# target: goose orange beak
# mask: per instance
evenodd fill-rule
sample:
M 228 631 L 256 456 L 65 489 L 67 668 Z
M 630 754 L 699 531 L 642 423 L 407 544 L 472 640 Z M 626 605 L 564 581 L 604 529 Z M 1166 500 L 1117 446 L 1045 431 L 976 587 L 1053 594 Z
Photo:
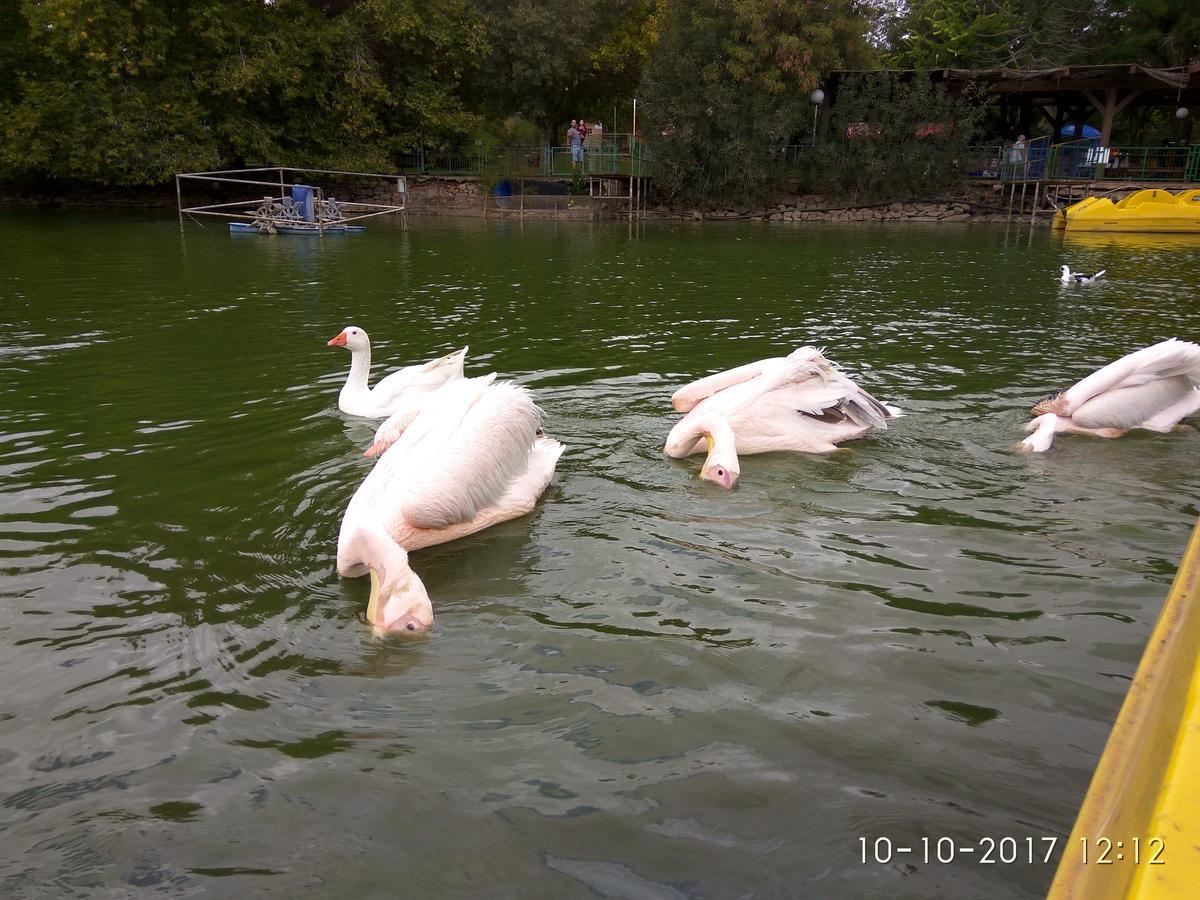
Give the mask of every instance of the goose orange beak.
M 343 331 L 327 342 L 327 346 L 334 346 L 343 347 L 347 345 L 347 337 L 345 331 Z

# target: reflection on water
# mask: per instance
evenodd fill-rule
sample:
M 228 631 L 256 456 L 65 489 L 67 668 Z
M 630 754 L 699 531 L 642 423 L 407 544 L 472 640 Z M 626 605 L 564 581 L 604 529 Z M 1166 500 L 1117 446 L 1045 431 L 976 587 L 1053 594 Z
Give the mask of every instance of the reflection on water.
M 1169 255 L 1181 252 L 1194 254 L 1200 251 L 1200 234 L 1164 234 L 1129 232 L 1090 232 L 1062 231 L 1061 236 L 1064 251 L 1092 250 L 1104 253 L 1133 253 L 1140 257 Z
M 402 883 L 414 894 L 556 896 L 862 896 L 889 891 L 917 895 L 1040 896 L 1053 867 L 861 865 L 858 839 L 1065 835 L 1199 508 L 1195 430 L 1103 442 L 1068 436 L 1036 459 L 1013 451 L 1032 402 L 1124 352 L 1168 336 L 1196 336 L 1200 248 L 1018 230 L 659 225 L 420 221 L 332 239 L 240 238 L 148 217 L 9 215 L 0 224 L 15 264 L 0 276 L 0 403 L 0 635 L 4 640 L 0 883 L 7 895 L 118 893 L 392 895 Z M 428 641 L 377 641 L 361 623 L 367 586 L 332 573 L 339 514 L 371 463 L 360 456 L 374 425 L 336 412 L 348 360 L 324 343 L 350 321 L 371 332 L 378 371 L 471 344 L 470 371 L 496 370 L 532 387 L 566 453 L 544 501 L 531 516 L 413 556 L 439 615 Z M 891 428 L 826 458 L 779 454 L 745 458 L 739 488 L 728 495 L 697 479 L 698 462 L 662 459 L 671 391 L 686 379 L 807 344 L 820 345 L 868 390 L 907 411 Z M 1060 263 L 1109 273 L 1087 289 L 1060 290 Z

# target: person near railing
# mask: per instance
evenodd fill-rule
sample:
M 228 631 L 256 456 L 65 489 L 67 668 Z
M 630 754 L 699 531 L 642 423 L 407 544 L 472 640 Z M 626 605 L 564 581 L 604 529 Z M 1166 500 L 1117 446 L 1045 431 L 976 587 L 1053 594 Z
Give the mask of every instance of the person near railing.
M 570 127 L 567 132 L 567 137 L 571 155 L 572 168 L 577 169 L 581 166 L 583 155 L 583 137 L 576 119 L 572 119 Z
M 1007 156 L 1009 171 L 1013 177 L 1026 174 L 1028 157 L 1027 151 L 1026 138 L 1025 134 L 1019 134 L 1017 138 L 1009 148 Z

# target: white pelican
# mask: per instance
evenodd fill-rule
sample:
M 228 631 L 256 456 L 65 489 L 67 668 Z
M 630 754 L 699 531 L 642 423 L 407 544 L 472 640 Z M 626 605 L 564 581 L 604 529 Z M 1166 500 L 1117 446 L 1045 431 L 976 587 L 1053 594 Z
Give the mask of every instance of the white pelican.
M 728 489 L 736 483 L 740 473 L 738 455 L 783 450 L 817 453 L 832 452 L 838 443 L 862 436 L 874 428 L 887 428 L 887 420 L 900 415 L 900 411 L 881 403 L 843 374 L 814 347 L 801 347 L 786 357 L 763 360 L 703 378 L 676 391 L 671 400 L 675 410 L 688 414 L 671 429 L 663 451 L 669 457 L 682 458 L 708 450 L 700 476 Z
M 1068 388 L 1047 397 L 1032 407 L 1033 418 L 1025 428 L 1032 434 L 1021 443 L 1021 449 L 1040 453 L 1050 448 L 1055 433 L 1076 432 L 1111 438 L 1120 436 L 1133 427 L 1162 432 L 1168 432 L 1182 419 L 1200 408 L 1200 345 L 1172 338 L 1129 354 L 1105 366 Z
M 1106 270 L 1099 270 L 1093 274 L 1089 274 L 1078 272 L 1072 272 L 1067 265 L 1061 265 L 1061 281 L 1064 283 L 1089 283 L 1094 281 L 1104 275 Z
M 467 347 L 425 363 L 402 368 L 381 379 L 372 390 L 368 385 L 371 357 L 370 343 L 367 333 L 357 326 L 349 325 L 327 342 L 327 346 L 345 347 L 351 351 L 351 369 L 338 397 L 339 409 L 346 414 L 374 418 L 383 418 L 391 414 L 406 394 L 426 392 L 437 388 L 449 380 L 463 377 L 463 368 Z
M 426 405 L 384 453 L 348 503 L 338 538 L 337 572 L 344 576 L 371 575 L 371 591 L 366 616 L 377 631 L 425 632 L 433 622 L 432 607 L 424 585 L 408 564 L 408 551 L 449 541 L 530 512 L 551 480 L 564 445 L 541 434 L 538 411 L 526 389 L 507 382 L 493 383 L 489 377 L 455 380 L 437 392 L 437 402 Z

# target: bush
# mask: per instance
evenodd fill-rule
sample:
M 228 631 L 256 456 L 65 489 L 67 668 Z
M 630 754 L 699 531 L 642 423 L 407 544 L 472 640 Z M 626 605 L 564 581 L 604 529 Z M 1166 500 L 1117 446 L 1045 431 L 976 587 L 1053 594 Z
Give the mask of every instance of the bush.
M 865 200 L 928 195 L 952 189 L 962 182 L 964 168 L 987 106 L 969 93 L 957 97 L 948 94 L 943 84 L 932 84 L 927 74 L 906 77 L 895 73 L 881 72 L 850 76 L 841 81 L 832 115 L 831 141 L 814 149 L 802 171 L 800 189 L 821 192 L 837 190 Z

